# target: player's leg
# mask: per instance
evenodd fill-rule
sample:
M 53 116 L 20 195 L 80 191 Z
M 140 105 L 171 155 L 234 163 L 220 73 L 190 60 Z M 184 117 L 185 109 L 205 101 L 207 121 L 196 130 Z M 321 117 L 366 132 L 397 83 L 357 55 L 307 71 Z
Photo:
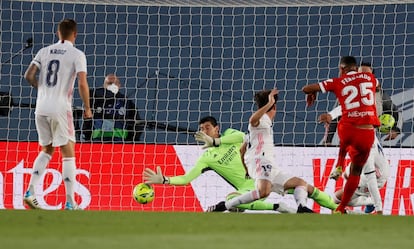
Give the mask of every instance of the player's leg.
M 338 206 L 337 202 L 336 204 L 335 202 L 331 196 L 315 187 L 311 185 L 308 185 L 308 196 L 316 202 L 321 206 L 325 207 L 331 210 L 335 210 Z
M 246 210 L 267 211 L 277 211 L 281 213 L 296 213 L 296 209 L 289 207 L 286 203 L 282 202 L 276 203 L 271 203 L 264 200 L 266 199 L 259 199 L 261 200 L 254 201 L 250 203 L 242 204 L 241 204 L 235 207 L 239 210 Z M 227 195 L 226 200 L 229 200 L 244 193 L 248 191 L 249 190 L 242 190 L 238 192 L 234 192 Z
M 340 203 L 336 210 L 336 211 L 341 213 L 345 213 L 345 207 L 347 206 L 359 184 L 360 180 L 360 175 L 362 171 L 363 167 L 367 160 L 369 156 L 372 145 L 374 141 L 375 133 L 373 129 L 359 129 L 352 126 L 346 126 L 347 131 L 342 130 L 343 138 L 344 136 L 346 142 L 345 144 L 349 143 L 349 148 L 348 152 L 351 158 L 350 174 L 344 188 L 344 192 Z M 338 131 L 341 132 L 341 127 Z
M 226 201 L 225 204 L 227 210 L 240 205 L 241 204 L 251 203 L 252 202 L 260 199 L 265 198 L 270 194 L 272 185 L 270 181 L 265 179 L 258 179 L 257 182 L 257 189 L 249 191 L 245 193 Z
M 66 195 L 66 200 L 65 209 L 68 210 L 78 209 L 74 196 L 75 191 L 74 190 L 76 182 L 76 173 L 75 150 L 75 137 L 73 124 L 71 116 L 71 113 L 67 113 L 67 115 L 62 115 L 57 117 L 54 125 L 55 129 L 53 130 L 54 134 L 53 146 L 59 146 L 62 154 L 62 175 L 65 187 Z
M 53 154 L 54 150 L 52 146 L 52 135 L 50 131 L 50 127 L 49 120 L 46 116 L 42 116 L 36 115 L 35 120 L 36 127 L 38 135 L 39 143 L 42 147 L 42 149 L 39 153 L 34 162 L 31 176 L 27 191 L 25 193 L 24 198 L 24 202 L 31 208 L 35 209 L 40 208 L 38 202 L 36 198 L 35 186 L 37 186 L 43 178 L 45 172 L 48 164 Z
M 290 177 L 283 185 L 283 189 L 286 191 L 290 190 L 288 189 L 293 189 L 293 193 L 295 200 L 298 205 L 297 213 L 313 213 L 313 211 L 306 206 L 307 204 L 307 199 L 308 193 L 307 188 L 307 184 L 303 179 L 296 177 Z M 279 175 L 283 174 L 283 172 L 279 174 Z

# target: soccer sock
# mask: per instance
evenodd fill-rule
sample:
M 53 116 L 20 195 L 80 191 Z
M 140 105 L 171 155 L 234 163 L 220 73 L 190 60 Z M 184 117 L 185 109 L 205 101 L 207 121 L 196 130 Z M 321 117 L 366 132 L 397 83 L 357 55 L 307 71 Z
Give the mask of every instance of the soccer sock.
M 306 206 L 307 200 L 307 194 L 308 196 L 307 190 L 305 186 L 298 186 L 296 187 L 295 188 L 293 194 L 297 204 L 302 206 Z
M 74 187 L 75 183 L 76 171 L 75 159 L 76 158 L 73 157 L 69 158 L 63 158 L 62 161 L 62 174 L 64 182 L 66 193 L 66 201 L 73 205 L 75 205 L 76 204 L 74 198 Z
M 261 200 L 256 200 L 258 201 L 250 202 L 252 203 L 241 204 L 236 207 L 242 209 L 255 210 L 274 210 L 274 205 L 275 204 L 271 203 Z
M 375 172 L 371 172 L 373 173 L 366 174 L 368 189 L 371 195 L 376 211 L 382 211 L 382 200 L 378 186 L 377 178 L 376 177 Z
M 33 169 L 28 189 L 33 195 L 34 193 L 34 185 L 35 187 L 39 183 L 42 178 L 48 164 L 51 159 L 50 155 L 42 151 L 41 151 L 36 158 L 34 162 Z
M 227 209 L 243 204 L 249 203 L 259 199 L 260 197 L 260 195 L 259 190 L 252 190 L 252 191 L 245 193 L 234 198 L 226 201 L 225 205 Z
M 335 210 L 338 206 L 330 196 L 324 192 L 319 190 L 318 188 L 314 187 L 314 191 L 313 192 L 310 196 L 310 198 L 317 202 L 320 205 L 324 207 L 328 208 L 332 210 Z
M 360 206 L 373 205 L 373 201 L 371 197 L 363 196 L 359 196 L 353 199 L 347 204 L 350 206 Z
M 339 205 L 336 210 L 337 210 L 343 213 L 344 211 L 345 213 L 345 208 L 348 204 L 352 197 L 355 191 L 359 184 L 360 178 L 360 176 L 351 175 L 349 176 L 344 188 L 344 192 Z

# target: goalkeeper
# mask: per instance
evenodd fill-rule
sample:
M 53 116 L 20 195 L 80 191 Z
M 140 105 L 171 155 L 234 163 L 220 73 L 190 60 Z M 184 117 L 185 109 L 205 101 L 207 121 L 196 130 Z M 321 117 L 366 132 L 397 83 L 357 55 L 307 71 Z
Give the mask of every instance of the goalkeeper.
M 209 148 L 200 157 L 197 161 L 195 166 L 188 172 L 185 175 L 168 177 L 163 175 L 159 166 L 157 168 L 157 173 L 147 167 L 144 172 L 144 182 L 152 184 L 186 185 L 206 171 L 213 170 L 227 182 L 235 188 L 237 192 L 229 194 L 227 200 L 239 194 L 255 189 L 255 181 L 249 178 L 247 174 L 240 155 L 240 148 L 243 142 L 244 137 L 244 133 L 234 129 L 226 129 L 224 133 L 220 136 L 219 126 L 215 118 L 210 115 L 201 119 L 199 122 L 200 131 L 196 133 L 195 137 L 197 141 L 204 142 L 203 148 Z M 263 199 L 245 204 L 240 204 L 237 208 L 243 210 L 272 210 L 284 213 L 296 213 L 295 209 L 291 208 L 282 202 L 275 204 L 267 202 Z M 337 206 L 329 195 L 315 188 L 314 192 L 310 197 L 323 206 L 334 210 Z M 225 211 L 217 207 L 223 206 L 218 204 L 208 208 L 207 211 Z

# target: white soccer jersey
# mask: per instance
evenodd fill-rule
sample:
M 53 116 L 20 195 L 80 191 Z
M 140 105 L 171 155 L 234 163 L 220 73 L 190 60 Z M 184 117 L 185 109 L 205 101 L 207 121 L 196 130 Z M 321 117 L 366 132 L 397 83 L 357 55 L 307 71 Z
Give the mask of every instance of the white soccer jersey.
M 262 168 L 267 165 L 271 166 L 272 175 L 276 175 L 279 171 L 276 166 L 274 162 L 274 149 L 273 130 L 272 121 L 268 115 L 263 115 L 260 119 L 260 124 L 256 127 L 254 127 L 249 124 L 248 129 L 248 134 L 246 135 L 247 149 L 244 158 L 249 171 L 249 175 L 253 178 L 261 178 L 262 175 L 267 177 L 270 175 L 266 175 L 266 169 Z
M 86 57 L 84 53 L 78 49 L 70 42 L 66 40 L 64 42 L 60 41 L 56 43 L 41 49 L 32 61 L 40 70 L 36 105 L 36 109 L 35 113 L 39 115 L 49 115 L 59 113 L 66 113 L 72 110 L 72 103 L 74 84 L 76 76 L 78 72 L 87 72 Z

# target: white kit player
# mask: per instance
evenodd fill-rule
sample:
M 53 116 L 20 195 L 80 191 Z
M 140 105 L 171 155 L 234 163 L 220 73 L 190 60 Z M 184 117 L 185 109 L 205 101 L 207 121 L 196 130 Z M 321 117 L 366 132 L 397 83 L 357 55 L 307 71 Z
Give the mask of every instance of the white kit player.
M 313 211 L 306 207 L 308 192 L 312 193 L 314 189 L 303 180 L 288 173 L 284 172 L 277 168 L 273 155 L 274 146 L 273 137 L 273 120 L 276 114 L 276 103 L 278 95 L 278 89 L 260 91 L 255 94 L 255 100 L 258 110 L 250 117 L 248 128 L 249 132 L 247 141 L 245 142 L 246 150 L 244 157 L 246 166 L 249 174 L 252 178 L 256 180 L 256 189 L 243 194 L 226 201 L 225 205 L 228 210 L 240 204 L 249 203 L 256 200 L 268 197 L 271 192 L 282 194 L 289 189 L 294 189 L 294 196 L 298 206 L 297 213 L 312 213 Z
M 73 91 L 76 77 L 78 77 L 79 93 L 84 105 L 84 118 L 91 118 L 92 114 L 89 103 L 89 88 L 86 77 L 87 73 L 87 66 L 85 54 L 74 46 L 77 34 L 77 25 L 75 21 L 70 19 L 65 19 L 59 23 L 58 30 L 59 41 L 52 45 L 42 48 L 38 52 L 25 73 L 25 78 L 33 87 L 37 89 L 37 95 L 35 115 L 35 120 L 39 143 L 43 147 L 34 162 L 33 169 L 29 185 L 24 197 L 25 203 L 31 208 L 42 208 L 36 198 L 37 196 L 36 189 L 43 179 L 46 168 L 54 152 L 55 147 L 59 147 L 62 155 L 62 173 L 66 194 L 65 210 L 79 209 L 74 199 L 75 173 L 76 169 L 74 145 L 76 141 L 73 119 L 72 106 Z M 39 78 L 37 81 L 37 73 Z

